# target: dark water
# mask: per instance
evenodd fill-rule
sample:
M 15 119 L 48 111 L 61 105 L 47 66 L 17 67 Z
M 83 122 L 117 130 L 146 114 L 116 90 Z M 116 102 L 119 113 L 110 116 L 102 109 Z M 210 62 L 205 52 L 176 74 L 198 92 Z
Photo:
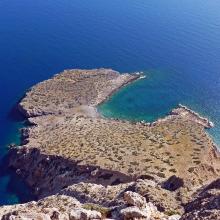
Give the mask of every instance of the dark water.
M 133 119 L 146 119 L 151 121 L 158 117 L 164 116 L 172 107 L 179 103 L 186 104 L 193 109 L 208 117 L 215 122 L 216 127 L 211 131 L 215 138 L 216 142 L 220 143 L 220 14 L 220 0 L 209 1 L 205 0 L 187 0 L 183 1 L 175 0 L 164 1 L 160 0 L 92 0 L 40 0 L 36 1 L 24 0 L 0 0 L 0 148 L 1 156 L 5 155 L 7 143 L 19 141 L 17 129 L 20 126 L 9 113 L 15 103 L 23 94 L 25 90 L 35 83 L 47 78 L 60 71 L 67 68 L 85 68 L 110 67 L 122 72 L 144 71 L 147 76 L 145 80 L 140 81 L 124 89 L 113 97 L 108 103 L 101 107 L 104 114 L 116 117 L 123 117 Z M 0 204 L 8 204 L 22 201 L 26 195 L 26 187 L 13 176 L 4 173 L 4 160 L 1 166 L 0 191 Z

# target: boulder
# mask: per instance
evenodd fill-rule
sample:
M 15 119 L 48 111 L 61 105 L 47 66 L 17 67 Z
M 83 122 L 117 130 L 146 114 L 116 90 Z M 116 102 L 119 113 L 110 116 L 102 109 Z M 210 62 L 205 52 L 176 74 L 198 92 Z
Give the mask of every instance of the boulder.
M 175 215 L 170 216 L 169 215 L 168 220 L 178 220 L 182 217 L 181 216 L 177 214 Z
M 101 219 L 102 217 L 100 212 L 93 210 L 88 210 L 81 208 L 76 208 L 72 210 L 71 211 L 69 215 L 69 219 L 72 220 L 88 220 Z
M 149 219 L 150 217 L 150 213 L 148 213 L 145 211 L 140 210 L 138 207 L 132 206 L 133 207 L 128 207 L 121 210 L 120 213 L 124 220 L 137 219 L 135 218 Z
M 128 191 L 124 193 L 124 202 L 125 200 L 126 204 L 136 206 L 139 208 L 144 208 L 146 205 L 146 199 L 144 197 L 139 194 L 135 192 L 129 191 Z

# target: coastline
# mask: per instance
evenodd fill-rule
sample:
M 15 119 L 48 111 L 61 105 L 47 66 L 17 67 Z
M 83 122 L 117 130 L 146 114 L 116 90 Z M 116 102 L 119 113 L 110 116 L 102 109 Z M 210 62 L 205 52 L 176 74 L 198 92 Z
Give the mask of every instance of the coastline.
M 108 100 L 111 96 L 122 88 L 132 83 L 133 83 L 138 80 L 143 79 L 147 76 L 142 75 L 142 73 L 136 72 L 138 73 L 129 74 L 135 78 L 131 78 L 130 80 L 126 81 L 121 85 L 119 86 L 114 90 L 107 96 L 101 101 L 96 105 L 96 109 L 97 109 L 99 105 L 103 104 L 104 102 L 108 101 Z
M 178 106 L 170 111 L 170 113 L 168 113 L 168 115 L 162 118 L 160 118 L 155 121 L 151 123 L 148 124 L 151 126 L 153 126 L 164 121 L 172 119 L 172 117 L 179 116 L 181 116 L 187 118 L 191 120 L 195 123 L 199 124 L 205 128 L 209 129 L 214 127 L 214 123 L 208 120 L 207 118 L 203 117 L 196 112 L 192 110 L 186 106 L 181 104 L 178 104 Z
M 74 106 L 73 111 L 67 112 L 68 118 L 71 113 L 81 116 L 80 115 L 87 117 L 97 118 L 103 118 L 108 124 L 109 120 L 104 118 L 98 111 L 97 108 L 99 105 L 106 101 L 116 92 L 121 88 L 137 80 L 141 79 L 142 74 L 133 74 L 120 74 L 121 79 L 116 79 L 116 87 L 115 85 L 109 89 L 107 87 L 107 92 L 105 91 L 98 97 L 93 104 L 88 106 L 84 105 L 80 106 L 76 111 Z M 170 121 L 181 119 L 192 121 L 192 123 L 200 125 L 205 128 L 211 128 L 212 122 L 210 122 L 205 118 L 200 116 L 198 113 L 194 112 L 185 106 L 179 104 L 179 107 L 175 108 L 176 109 L 171 110 L 170 114 L 151 123 L 145 122 L 130 122 L 126 120 L 114 119 L 110 119 L 110 121 L 120 123 L 127 123 L 131 125 L 140 125 L 146 127 L 154 127 L 158 125 L 166 123 Z M 40 114 L 33 112 L 33 114 L 27 112 L 29 111 L 19 104 L 19 111 L 25 115 L 28 115 L 27 120 L 31 125 L 38 126 L 38 121 L 35 121 L 35 117 L 48 116 L 53 115 L 58 113 L 56 112 L 51 112 L 43 111 Z M 29 133 L 30 130 L 27 128 L 22 129 L 22 145 L 25 145 L 29 143 L 30 134 Z M 117 73 L 110 69 L 98 69 L 101 71 L 108 71 Z M 65 70 L 64 73 L 69 71 L 70 70 Z M 54 77 L 59 76 L 57 73 Z M 214 153 L 217 155 L 218 151 Z M 97 71 L 96 69 L 91 71 Z M 87 71 L 86 69 L 82 71 Z M 216 148 L 213 149 L 216 151 Z
M 100 184 L 105 187 L 120 186 L 143 179 L 149 179 L 159 186 L 172 175 L 178 176 L 185 182 L 182 190 L 174 192 L 181 195 L 181 200 L 177 202 L 179 211 L 183 210 L 180 204 L 189 200 L 198 188 L 216 179 L 220 173 L 220 162 L 219 155 L 210 137 L 205 133 L 204 129 L 210 127 L 212 123 L 186 107 L 181 105 L 175 109 L 167 116 L 152 123 L 138 122 L 131 122 L 124 120 L 103 118 L 97 111 L 97 107 L 122 87 L 141 78 L 142 74 L 121 74 L 110 69 L 96 69 L 94 70 L 68 70 L 56 75 L 51 79 L 39 83 L 30 89 L 19 105 L 19 109 L 26 117 L 31 126 L 22 130 L 22 145 L 17 148 L 11 148 L 9 166 L 17 172 L 33 190 L 34 194 L 39 198 L 46 198 L 61 192 L 72 185 L 84 184 Z

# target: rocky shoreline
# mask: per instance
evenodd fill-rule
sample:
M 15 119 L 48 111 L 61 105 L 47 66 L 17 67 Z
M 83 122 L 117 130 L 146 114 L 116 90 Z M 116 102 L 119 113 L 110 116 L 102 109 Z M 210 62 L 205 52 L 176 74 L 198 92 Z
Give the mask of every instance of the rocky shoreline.
M 193 121 L 193 122 L 201 125 L 205 128 L 210 128 L 214 127 L 214 123 L 208 120 L 208 119 L 201 116 L 196 112 L 195 112 L 187 107 L 187 106 L 180 104 L 179 104 L 177 108 L 172 109 L 172 111 L 166 117 L 162 118 L 159 119 L 154 122 L 150 123 L 151 126 L 153 126 L 158 123 L 159 123 L 163 122 L 161 121 L 172 120 L 172 118 L 178 115 L 186 119 Z
M 22 129 L 22 145 L 11 149 L 9 154 L 9 166 L 16 171 L 32 189 L 34 194 L 41 200 L 23 205 L 0 207 L 0 216 L 4 219 L 65 219 L 102 219 L 106 218 L 119 219 L 167 219 L 171 220 L 180 219 L 214 219 L 210 218 L 195 217 L 206 211 L 196 209 L 193 201 L 205 199 L 199 192 L 206 186 L 217 179 L 220 173 L 220 160 L 215 145 L 204 129 L 211 128 L 213 124 L 185 106 L 181 105 L 172 111 L 169 116 L 152 123 L 123 121 L 103 118 L 98 113 L 96 107 L 105 101 L 115 92 L 122 87 L 143 77 L 141 74 L 121 74 L 110 69 L 77 70 L 66 70 L 50 79 L 37 84 L 29 90 L 18 106 L 19 111 L 26 116 L 30 126 Z M 215 206 L 210 212 L 210 216 L 220 214 Z

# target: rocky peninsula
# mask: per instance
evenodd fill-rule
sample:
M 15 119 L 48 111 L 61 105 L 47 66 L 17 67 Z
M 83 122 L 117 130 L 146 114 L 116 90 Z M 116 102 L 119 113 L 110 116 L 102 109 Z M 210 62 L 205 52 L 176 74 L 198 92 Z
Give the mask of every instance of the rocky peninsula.
M 164 118 L 152 123 L 140 122 L 131 122 L 123 120 L 103 118 L 98 112 L 97 106 L 108 99 L 112 94 L 122 87 L 136 80 L 141 80 L 141 74 L 121 74 L 110 69 L 103 69 L 83 70 L 75 69 L 65 71 L 32 87 L 18 105 L 18 110 L 27 118 L 28 126 L 22 129 L 22 145 L 10 149 L 9 156 L 9 165 L 30 187 L 39 200 L 25 204 L 0 207 L 0 216 L 4 219 L 64 219 L 68 220 L 85 219 L 161 219 L 165 220 L 208 219 L 220 219 L 219 203 L 214 202 L 220 198 L 218 190 L 220 186 L 218 178 L 220 173 L 220 161 L 219 154 L 213 141 L 205 131 L 205 128 L 211 128 L 213 124 L 185 106 L 180 105 Z

